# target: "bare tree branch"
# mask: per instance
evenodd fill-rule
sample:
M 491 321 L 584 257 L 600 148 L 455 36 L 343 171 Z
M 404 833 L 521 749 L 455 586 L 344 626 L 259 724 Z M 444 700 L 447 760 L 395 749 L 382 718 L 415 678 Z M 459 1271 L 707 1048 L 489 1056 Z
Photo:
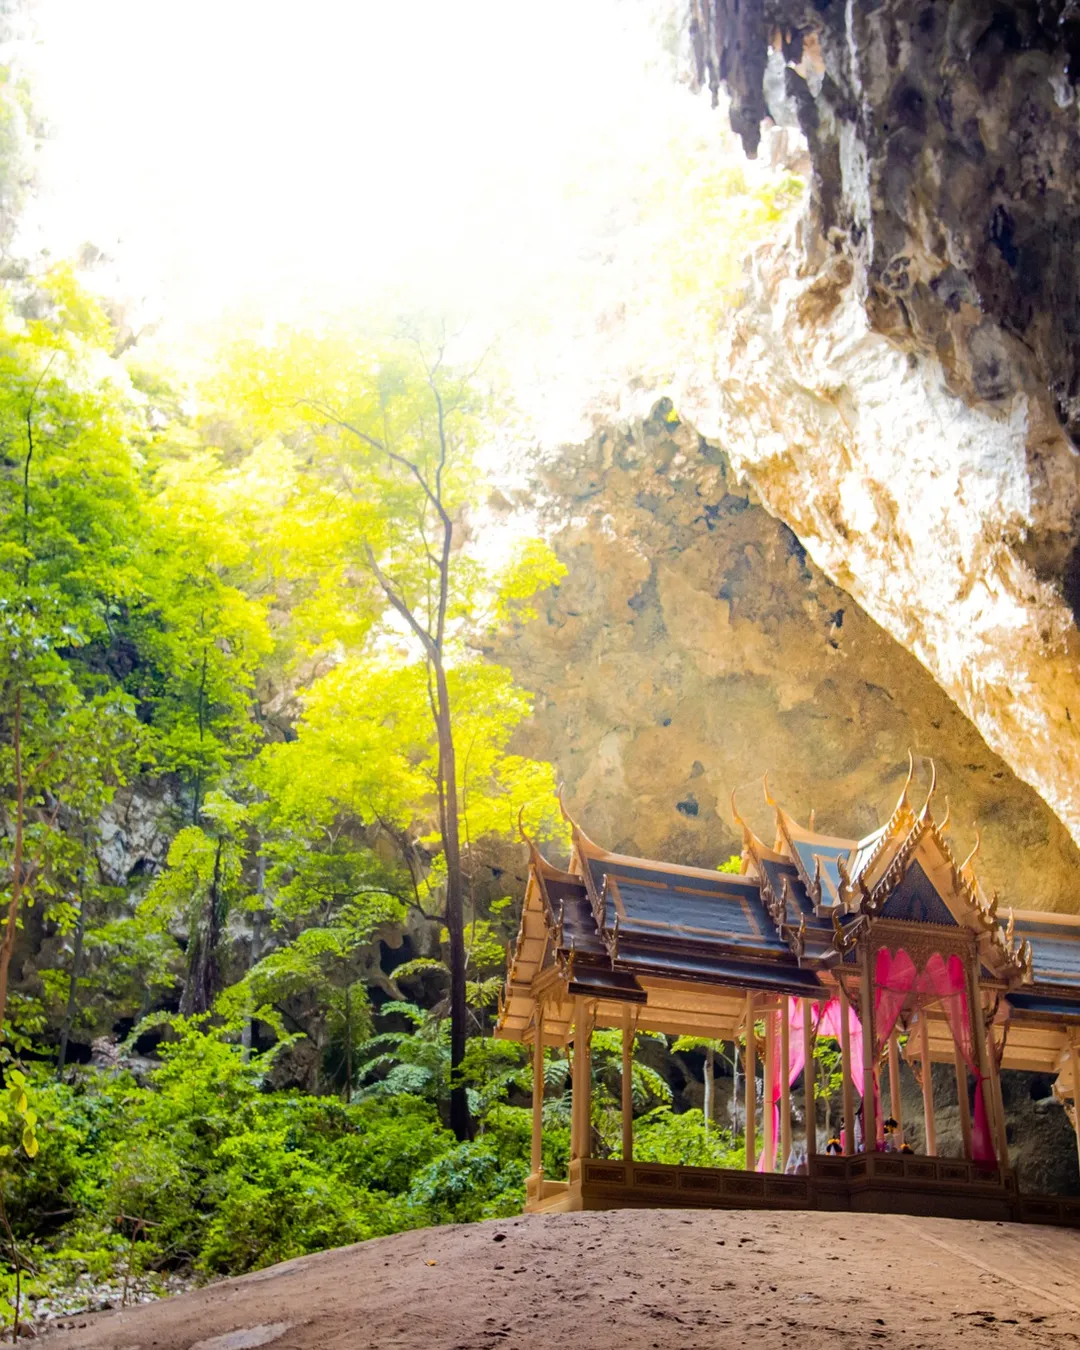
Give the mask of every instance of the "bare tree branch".
M 24 563 L 23 584 L 27 583 L 29 576 L 29 520 L 30 514 L 29 485 L 31 464 L 35 450 L 33 420 L 36 398 L 58 352 L 54 351 L 39 376 L 31 392 L 25 416 L 27 448 L 23 474 L 23 500 L 22 545 L 27 554 Z
M 364 547 L 368 563 L 379 584 L 391 605 L 403 618 L 424 646 L 426 652 L 432 653 L 435 643 L 433 637 L 416 619 L 411 609 L 397 591 L 391 581 L 381 569 L 369 542 L 365 541 Z

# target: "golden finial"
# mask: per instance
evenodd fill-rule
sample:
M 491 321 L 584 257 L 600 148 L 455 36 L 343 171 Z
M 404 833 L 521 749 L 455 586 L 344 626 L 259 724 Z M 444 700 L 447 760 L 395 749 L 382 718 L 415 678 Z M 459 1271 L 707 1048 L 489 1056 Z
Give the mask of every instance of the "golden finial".
M 763 776 L 763 785 L 765 800 L 768 805 L 775 808 L 776 804 L 769 791 L 768 774 L 767 770 Z
M 907 805 L 907 794 L 913 780 L 914 766 L 913 754 L 910 748 L 908 749 L 909 768 L 905 783 L 900 796 L 900 804 Z
M 931 756 L 931 781 L 929 790 L 923 808 L 923 812 L 928 814 L 931 801 L 934 795 L 937 784 L 937 779 L 936 764 Z
M 979 852 L 981 845 L 981 834 L 976 824 L 975 829 L 976 841 L 974 846 L 962 864 L 960 869 L 962 874 L 970 867 Z
M 943 819 L 939 827 L 939 832 L 943 834 L 947 828 L 950 820 L 951 808 L 948 796 L 946 796 L 946 811 Z
M 834 947 L 841 955 L 850 949 L 856 940 L 857 930 L 854 924 L 851 931 L 845 932 L 839 921 L 836 908 L 834 906 L 830 911 L 834 934 Z
M 531 865 L 538 868 L 542 868 L 547 864 L 536 843 L 525 830 L 523 819 L 524 805 L 519 809 L 518 818 L 518 830 L 520 837 L 527 847 L 529 854 Z

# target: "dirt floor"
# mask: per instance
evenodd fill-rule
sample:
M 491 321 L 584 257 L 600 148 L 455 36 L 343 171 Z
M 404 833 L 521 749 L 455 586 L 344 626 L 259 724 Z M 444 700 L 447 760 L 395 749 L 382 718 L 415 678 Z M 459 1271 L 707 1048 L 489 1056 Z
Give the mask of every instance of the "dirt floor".
M 304 1258 L 151 1305 L 69 1321 L 44 1340 L 49 1350 L 304 1350 L 486 1350 L 541 1346 L 564 1350 L 636 1350 L 768 1347 L 894 1347 L 915 1350 L 1080 1346 L 1080 1231 L 935 1219 L 801 1213 L 650 1210 L 526 1217 L 406 1233 Z

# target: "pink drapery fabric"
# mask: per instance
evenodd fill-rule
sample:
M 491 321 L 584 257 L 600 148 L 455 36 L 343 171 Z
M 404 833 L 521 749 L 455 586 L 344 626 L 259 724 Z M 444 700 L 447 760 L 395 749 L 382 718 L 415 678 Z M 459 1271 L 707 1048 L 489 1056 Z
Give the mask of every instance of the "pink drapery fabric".
M 879 1082 L 879 1065 L 882 1052 L 892 1033 L 910 992 L 918 983 L 918 970 L 907 953 L 901 949 L 894 955 L 883 948 L 878 951 L 875 964 L 874 1051 L 873 1055 L 876 1134 L 878 1148 L 884 1147 L 884 1125 Z
M 882 948 L 876 956 L 875 973 L 874 1065 L 872 1089 L 874 1093 L 878 1146 L 884 1141 L 878 1069 L 881 1054 L 912 991 L 919 997 L 940 1000 L 965 1064 L 976 1078 L 975 1106 L 973 1122 L 973 1154 L 975 1161 L 994 1162 L 996 1158 L 986 1105 L 984 1084 L 974 1047 L 963 963 L 956 954 L 946 961 L 936 952 L 920 974 L 909 955 L 902 949 L 893 954 Z M 773 1109 L 773 1165 L 775 1169 L 780 1139 L 779 1106 L 781 1095 L 781 1014 L 779 1010 L 765 1017 L 765 1036 L 774 1036 L 771 1082 L 764 1084 L 764 1097 Z M 794 1085 L 804 1065 L 802 1032 L 803 1000 L 789 998 L 789 1062 L 787 1068 L 789 1087 Z M 839 997 L 824 1003 L 810 1003 L 813 1034 L 841 1039 L 842 1012 Z M 849 1018 L 851 1073 L 855 1090 L 864 1097 L 863 1029 L 857 1014 Z M 757 1171 L 765 1170 L 765 1149 L 757 1161 Z
M 780 1143 L 780 1119 L 779 1106 L 781 1095 L 781 1012 L 777 1010 L 765 1017 L 765 1035 L 775 1035 L 771 1082 L 764 1084 L 764 1102 L 771 1102 L 773 1113 L 773 1151 L 772 1164 L 775 1170 Z M 791 997 L 789 1001 L 789 1054 L 788 1077 L 789 1087 L 794 1085 L 803 1069 L 804 1061 L 802 1032 L 803 1024 L 803 1000 Z M 810 1003 L 812 1034 L 840 1038 L 842 1017 L 839 998 L 833 998 L 823 1003 Z M 851 1014 L 849 1021 L 852 1079 L 858 1094 L 863 1093 L 864 1075 L 861 1023 Z M 766 1159 L 763 1147 L 755 1169 L 764 1172 Z
M 864 1094 L 863 1028 L 854 1008 L 848 1004 L 848 1025 L 850 1045 L 851 1076 L 854 1087 L 861 1098 Z M 840 999 L 836 997 L 825 1003 L 819 1022 L 819 1034 L 833 1038 L 842 1043 L 842 1033 L 843 1012 Z M 841 1127 L 841 1139 L 845 1152 L 852 1151 L 853 1141 L 847 1141 L 846 1129 Z
M 974 1161 L 995 1163 L 996 1157 L 986 1105 L 984 1082 L 977 1058 L 968 1001 L 964 966 L 960 957 L 954 954 L 945 961 L 939 953 L 933 953 L 919 978 L 919 993 L 940 1000 L 945 1011 L 952 1035 L 967 1068 L 976 1078 L 972 1147 Z
M 782 1092 L 781 1035 L 781 1024 L 782 1012 L 778 1010 L 765 1017 L 765 1033 L 767 1038 L 773 1036 L 772 1076 L 770 1083 L 764 1083 L 764 1103 L 771 1103 L 773 1115 L 773 1145 L 772 1168 L 776 1168 L 780 1139 L 780 1118 L 779 1105 Z M 789 1054 L 788 1077 L 789 1087 L 794 1084 L 802 1070 L 804 1060 L 802 1038 L 803 1017 L 801 1000 L 789 997 Z M 766 1159 L 764 1146 L 756 1164 L 756 1170 L 764 1172 Z

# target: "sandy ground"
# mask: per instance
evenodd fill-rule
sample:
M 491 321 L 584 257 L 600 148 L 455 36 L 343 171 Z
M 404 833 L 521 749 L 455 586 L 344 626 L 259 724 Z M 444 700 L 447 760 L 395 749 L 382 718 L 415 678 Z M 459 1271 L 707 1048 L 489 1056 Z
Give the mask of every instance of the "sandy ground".
M 1080 1346 L 1080 1231 L 946 1220 L 801 1213 L 650 1211 L 538 1216 L 412 1232 L 304 1258 L 162 1302 L 68 1322 L 45 1338 L 43 1350 L 243 1350 L 265 1345 L 277 1350 L 488 1350 L 540 1346 L 566 1350 L 702 1350 L 716 1348 L 902 1347 L 913 1350 Z

